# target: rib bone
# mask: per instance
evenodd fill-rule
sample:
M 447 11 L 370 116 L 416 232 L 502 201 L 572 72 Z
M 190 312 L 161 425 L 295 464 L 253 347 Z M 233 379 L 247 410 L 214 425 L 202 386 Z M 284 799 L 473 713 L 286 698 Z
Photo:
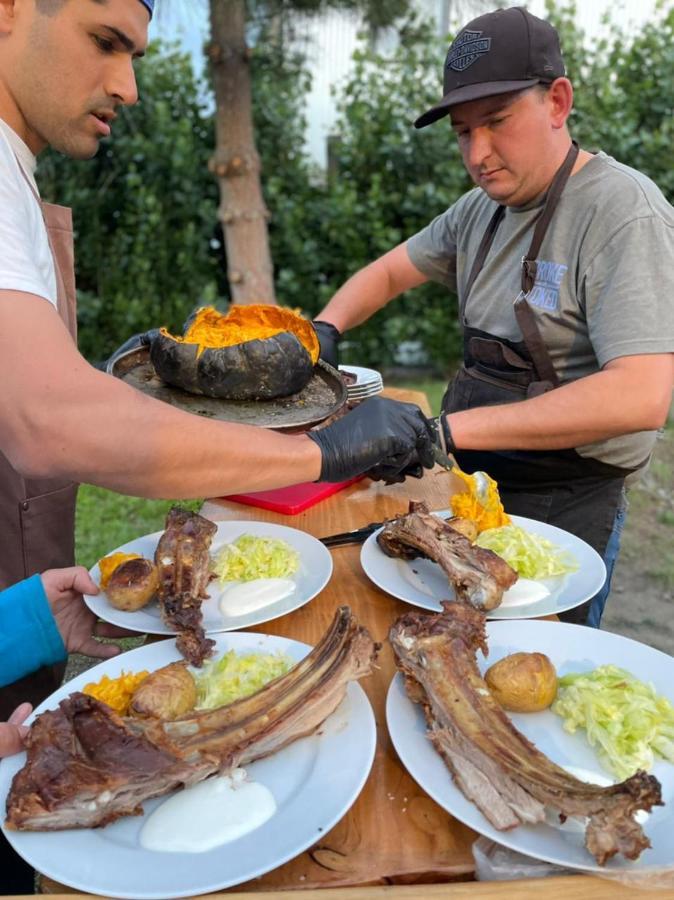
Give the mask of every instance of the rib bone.
M 341 607 L 320 643 L 290 671 L 255 694 L 219 709 L 189 714 L 169 722 L 122 717 L 90 696 L 74 693 L 60 703 L 60 709 L 43 713 L 36 720 L 29 735 L 27 764 L 15 775 L 8 798 L 6 827 L 19 830 L 51 830 L 105 825 L 124 815 L 142 815 L 142 802 L 148 799 L 268 755 L 312 731 L 333 712 L 343 698 L 348 683 L 368 674 L 380 648 L 354 619 L 348 607 Z
M 442 567 L 454 589 L 458 600 L 480 609 L 491 610 L 500 604 L 505 591 L 517 581 L 517 573 L 502 559 L 491 551 L 474 545 L 463 535 L 437 516 L 431 514 L 425 504 L 412 502 L 408 514 L 388 522 L 377 537 L 380 548 L 389 556 L 411 560 L 420 556 L 431 559 Z
M 604 788 L 580 781 L 555 764 L 519 732 L 491 694 L 476 665 L 476 650 L 481 649 L 486 653 L 485 616 L 468 606 L 444 602 L 442 614 L 409 613 L 396 620 L 389 634 L 399 669 L 404 674 L 410 698 L 423 706 L 431 740 L 447 764 L 457 785 L 497 829 L 505 830 L 526 822 L 542 821 L 546 806 L 556 811 L 562 821 L 567 817 L 587 818 L 586 846 L 601 866 L 617 852 L 632 860 L 651 844 L 633 815 L 638 811 L 662 804 L 659 780 L 641 770 L 621 783 Z

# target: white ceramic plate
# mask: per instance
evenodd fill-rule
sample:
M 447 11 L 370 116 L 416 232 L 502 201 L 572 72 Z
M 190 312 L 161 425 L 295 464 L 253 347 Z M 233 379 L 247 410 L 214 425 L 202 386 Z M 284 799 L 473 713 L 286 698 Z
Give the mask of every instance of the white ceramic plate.
M 350 387 L 352 388 L 369 386 L 373 384 L 377 384 L 381 385 L 383 382 L 381 374 L 379 371 L 369 368 L 345 364 L 338 367 L 340 371 L 346 374 L 355 375 L 357 380 Z
M 125 817 L 104 828 L 35 833 L 4 831 L 15 850 L 41 873 L 81 891 L 135 900 L 164 900 L 220 890 L 264 874 L 291 859 L 316 842 L 348 811 L 360 792 L 369 774 L 375 751 L 376 731 L 373 713 L 365 692 L 357 683 L 351 683 L 341 704 L 313 735 L 302 738 L 273 755 L 246 766 L 249 777 L 271 789 L 278 811 L 262 826 L 235 841 L 199 854 L 149 852 L 140 846 L 139 835 L 146 817 Z M 123 671 L 153 670 L 179 658 L 173 641 L 162 641 L 131 651 L 97 665 L 66 684 L 41 705 L 36 712 L 53 708 L 69 693 L 106 674 L 113 678 Z M 234 648 L 237 652 L 284 652 L 299 660 L 311 649 L 307 645 L 284 638 L 250 633 L 232 633 L 216 637 L 218 654 Z M 0 801 L 3 809 L 12 778 L 25 762 L 24 753 L 3 760 L 0 766 Z M 155 809 L 165 798 L 156 798 L 143 804 L 146 814 Z
M 520 516 L 511 516 L 512 522 L 570 552 L 579 564 L 577 571 L 553 578 L 537 581 L 520 578 L 510 590 L 506 591 L 500 606 L 486 613 L 488 619 L 509 619 L 532 618 L 559 613 L 577 606 L 594 596 L 604 584 L 606 573 L 604 562 L 596 551 L 579 538 L 557 527 Z M 366 540 L 361 550 L 361 564 L 368 577 L 384 591 L 415 606 L 434 611 L 441 611 L 440 600 L 454 600 L 454 591 L 441 567 L 430 560 L 418 559 L 408 561 L 387 557 L 377 543 L 378 530 Z M 450 509 L 435 513 L 442 517 L 452 516 Z
M 219 610 L 219 599 L 225 585 L 214 579 L 208 586 L 209 598 L 202 603 L 204 629 L 210 633 L 243 629 L 279 617 L 304 605 L 323 589 L 331 577 L 333 564 L 330 552 L 322 543 L 312 536 L 294 528 L 268 523 L 248 521 L 220 521 L 210 549 L 211 558 L 215 556 L 226 543 L 230 543 L 244 533 L 284 540 L 299 552 L 301 566 L 291 579 L 295 581 L 295 591 L 281 599 L 244 615 L 226 616 Z M 110 605 L 104 591 L 95 596 L 85 595 L 84 599 L 91 610 L 103 620 L 142 633 L 171 635 L 175 632 L 162 622 L 157 600 L 134 612 L 121 611 Z M 150 559 L 154 558 L 155 549 L 162 532 L 156 532 L 136 539 L 110 551 L 109 555 L 115 552 L 136 553 Z M 100 571 L 97 563 L 90 571 L 93 581 L 100 584 Z
M 522 825 L 510 831 L 497 831 L 453 783 L 448 769 L 427 738 L 423 712 L 405 694 L 402 678 L 398 673 L 392 681 L 387 698 L 387 724 L 394 746 L 402 762 L 421 787 L 450 814 L 478 832 L 516 851 L 563 866 L 591 871 L 620 870 L 644 870 L 674 866 L 674 764 L 658 761 L 651 772 L 661 781 L 664 806 L 655 808 L 641 823 L 652 844 L 635 862 L 616 856 L 601 868 L 584 846 L 584 829 L 581 823 Z M 674 703 L 674 658 L 638 642 L 593 628 L 554 622 L 487 622 L 488 661 L 478 654 L 478 664 L 482 671 L 506 655 L 516 651 L 543 652 L 550 658 L 560 676 L 571 672 L 588 671 L 602 664 L 617 664 L 644 682 L 652 682 L 657 691 Z M 538 714 L 509 714 L 515 726 L 553 761 L 578 777 L 603 783 L 616 781 L 600 765 L 595 754 L 580 729 L 573 736 L 562 729 L 562 718 L 547 710 Z

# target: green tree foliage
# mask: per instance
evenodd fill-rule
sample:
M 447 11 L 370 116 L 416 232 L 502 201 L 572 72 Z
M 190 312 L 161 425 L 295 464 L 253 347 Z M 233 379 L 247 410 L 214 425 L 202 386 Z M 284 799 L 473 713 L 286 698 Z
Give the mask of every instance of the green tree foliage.
M 96 157 L 86 162 L 73 162 L 50 150 L 40 161 L 38 176 L 44 199 L 73 207 L 75 229 L 80 339 L 81 351 L 92 360 L 101 359 L 134 333 L 161 324 L 178 328 L 198 300 L 215 296 L 219 266 L 211 245 L 215 237 L 217 188 L 206 167 L 213 145 L 212 123 L 204 110 L 188 56 L 172 50 L 150 47 L 146 58 L 137 67 L 137 77 L 141 101 L 134 107 L 120 109 L 111 140 L 105 142 Z

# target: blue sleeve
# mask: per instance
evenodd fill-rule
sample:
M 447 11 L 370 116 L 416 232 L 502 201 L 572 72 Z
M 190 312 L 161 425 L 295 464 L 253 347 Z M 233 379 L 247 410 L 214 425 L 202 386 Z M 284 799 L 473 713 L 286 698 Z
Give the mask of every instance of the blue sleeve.
M 0 592 L 0 687 L 10 684 L 41 667 L 64 660 L 67 653 L 49 606 L 40 576 L 36 575 Z

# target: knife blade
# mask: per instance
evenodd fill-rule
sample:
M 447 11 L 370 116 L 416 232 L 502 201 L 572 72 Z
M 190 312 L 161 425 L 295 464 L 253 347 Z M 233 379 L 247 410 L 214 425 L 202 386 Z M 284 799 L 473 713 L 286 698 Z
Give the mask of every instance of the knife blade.
M 326 547 L 331 547 L 340 546 L 352 543 L 363 543 L 370 535 L 383 526 L 384 522 L 374 522 L 355 530 L 333 534 L 319 539 Z

